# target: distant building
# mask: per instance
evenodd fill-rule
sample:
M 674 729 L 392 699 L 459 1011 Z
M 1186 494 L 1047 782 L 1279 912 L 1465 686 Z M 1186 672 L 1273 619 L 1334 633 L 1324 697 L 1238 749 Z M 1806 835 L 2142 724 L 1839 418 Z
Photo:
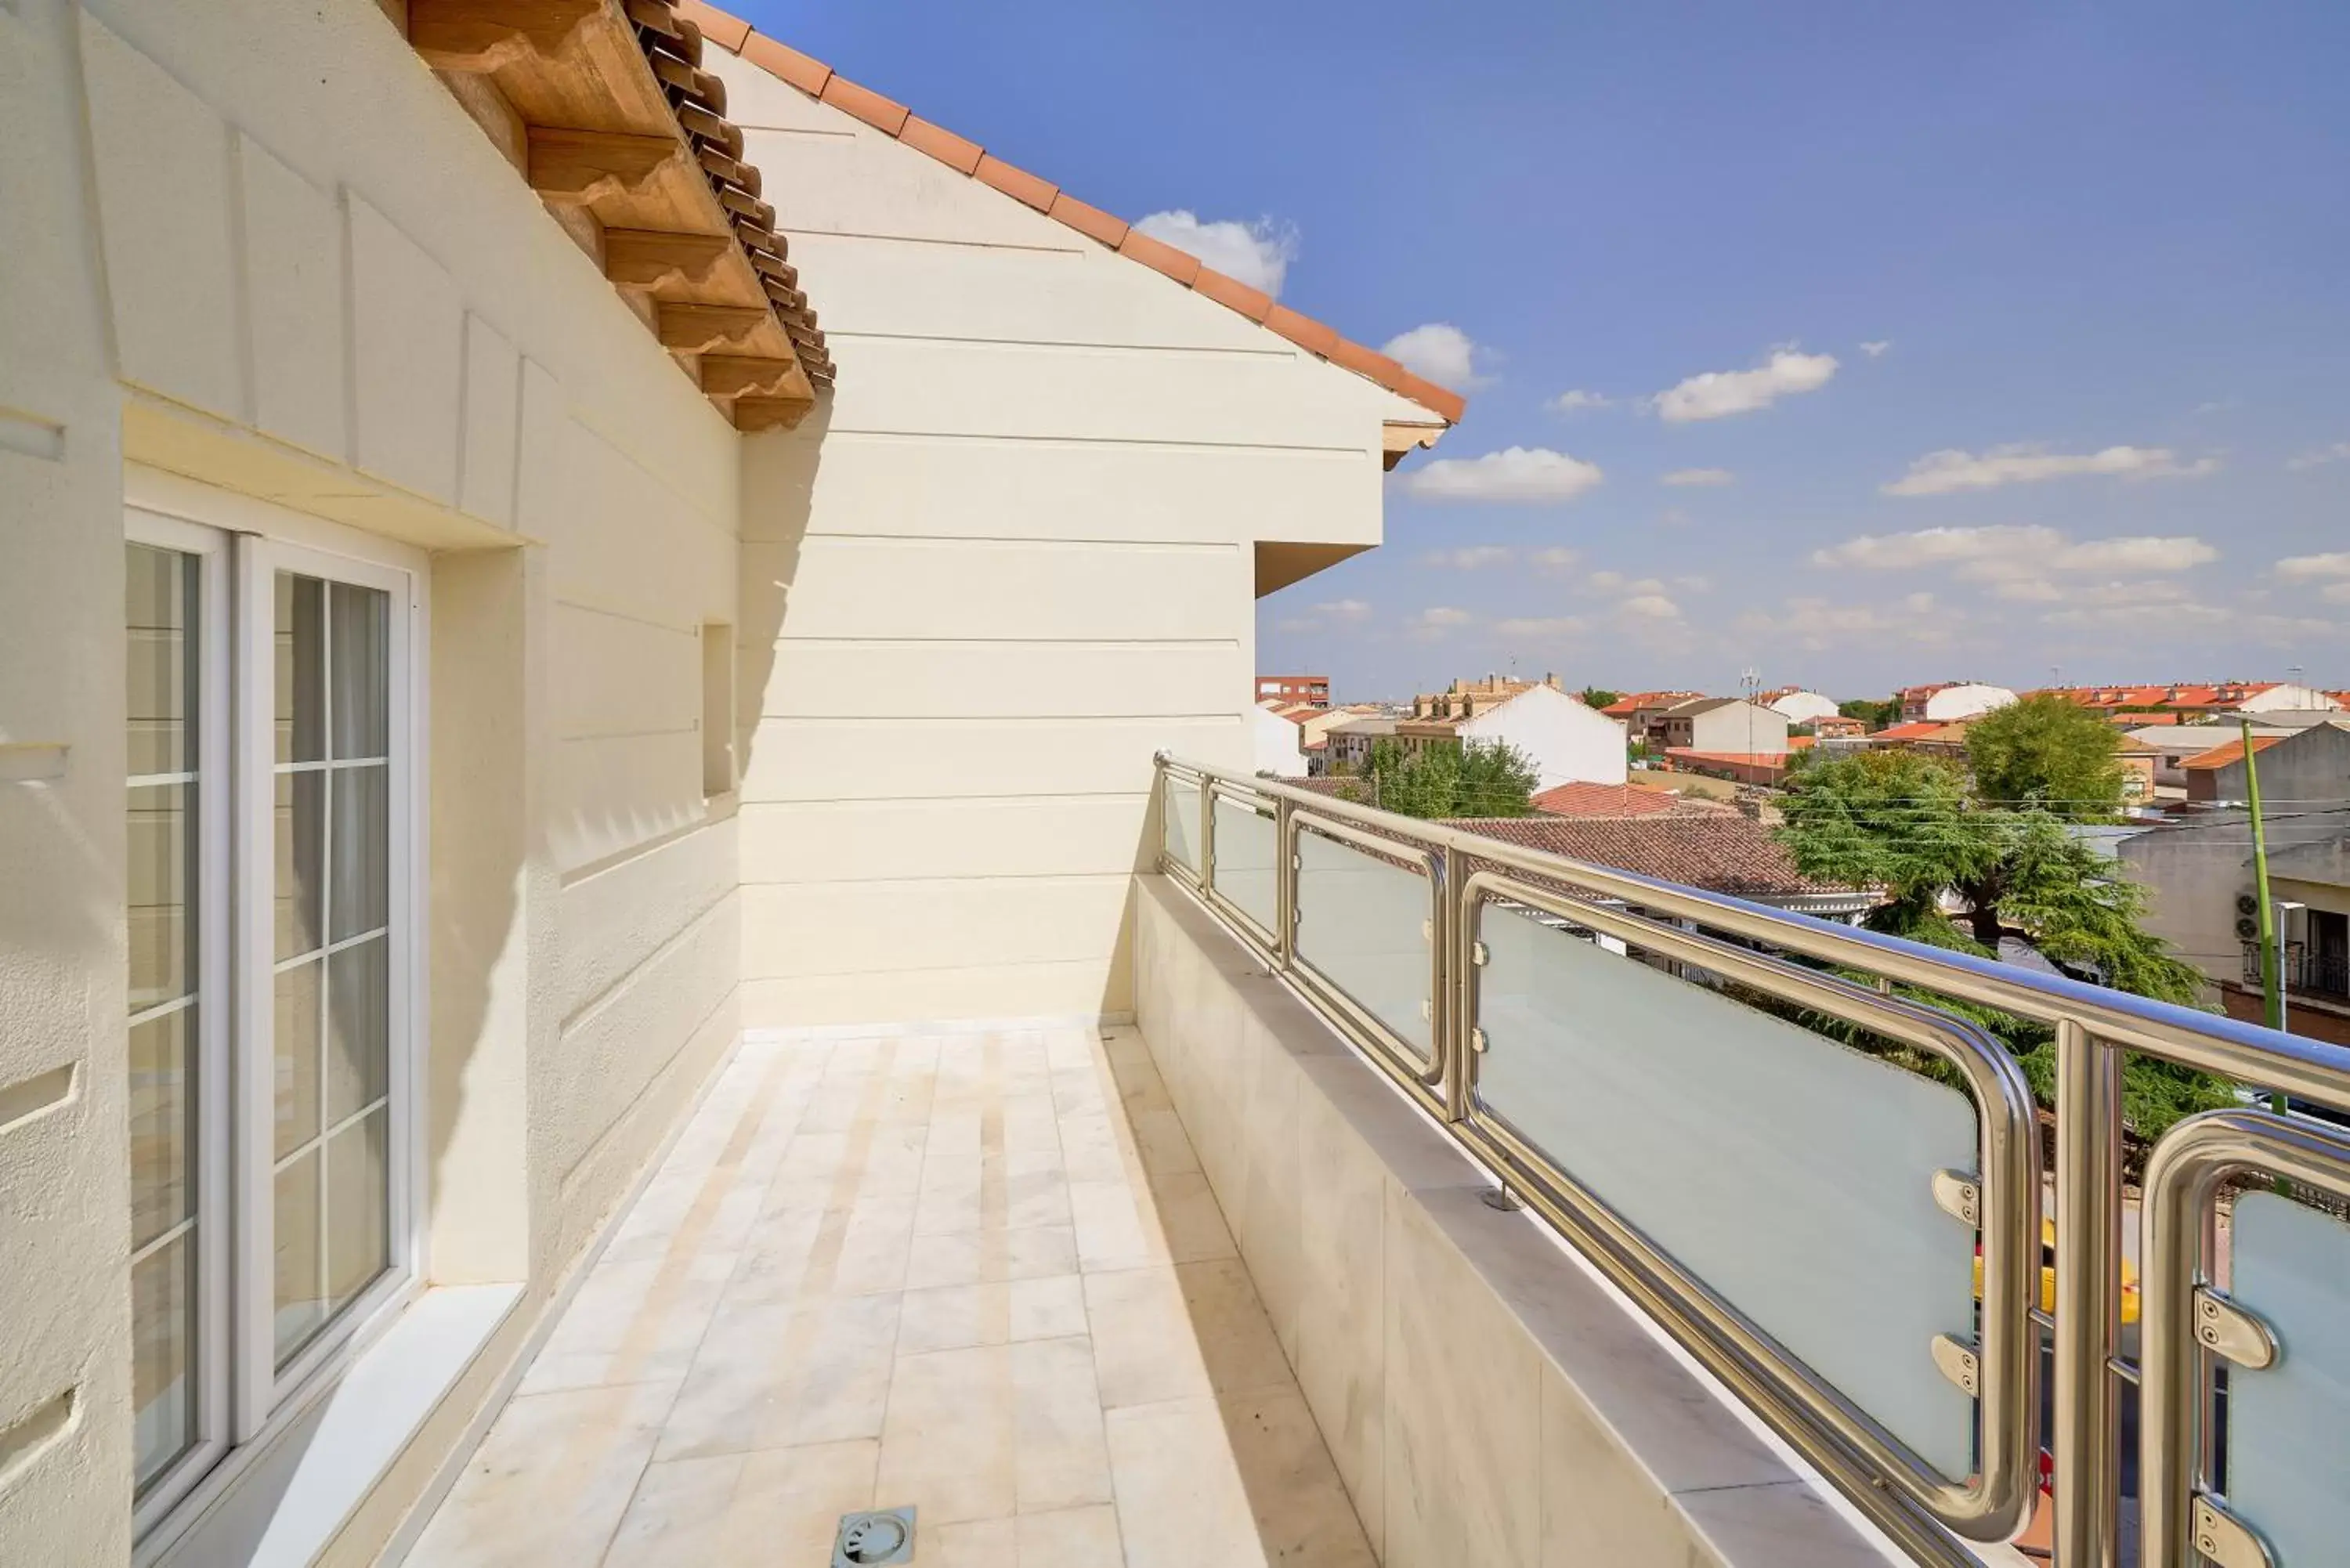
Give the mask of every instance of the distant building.
M 1319 709 L 1330 706 L 1330 681 L 1326 675 L 1261 675 L 1256 678 L 1256 697 L 1259 701 L 1302 702 Z
M 1807 728 L 1816 736 L 1825 740 L 1864 735 L 1866 732 L 1866 723 L 1860 719 L 1835 713 L 1800 722 L 1801 727 Z
M 1792 723 L 1802 724 L 1841 716 L 1837 703 L 1817 692 L 1799 688 L 1783 688 L 1760 693 L 1755 701 L 1785 715 Z
M 1699 698 L 1670 707 L 1650 721 L 1645 734 L 1651 747 L 1670 751 L 1676 748 L 1719 753 L 1751 753 L 1783 757 L 1788 750 L 1789 718 L 1782 711 L 1738 698 Z
M 2318 725 L 2283 734 L 2253 734 L 2251 753 L 2257 759 L 2264 804 L 2334 805 L 2350 795 L 2350 722 Z M 2239 804 L 2248 801 L 2250 791 L 2243 739 L 2238 735 L 2178 763 L 2187 780 L 2187 797 L 2189 802 Z
M 1942 682 L 1903 689 L 1898 695 L 1901 708 L 1901 719 L 1906 722 L 1931 721 L 1945 722 L 1971 718 L 2016 701 L 2018 696 L 2010 689 L 1976 682 Z
M 1628 784 L 1614 785 L 1570 782 L 1532 795 L 1531 804 L 1542 814 L 1569 817 L 1638 817 L 1690 813 L 1711 815 L 1730 810 L 1726 805 L 1704 799 L 1685 797 L 1667 790 L 1637 787 Z
M 1895 724 L 1869 733 L 1866 738 L 1870 746 L 1902 748 L 1948 755 L 1963 754 L 1967 725 L 1962 722 L 1917 721 Z
M 1622 784 L 1628 775 L 1624 726 L 1560 690 L 1554 678 L 1542 683 L 1512 683 L 1518 689 L 1503 695 L 1489 684 L 1466 688 L 1459 681 L 1451 692 L 1415 699 L 1413 716 L 1394 722 L 1393 738 L 1409 751 L 1473 742 L 1503 742 L 1526 755 L 1537 768 L 1537 790 L 1574 782 Z
M 2297 682 L 2259 681 L 2224 681 L 2220 682 L 2047 688 L 2031 694 L 2062 696 L 2081 705 L 2114 713 L 2165 713 L 2188 718 L 2229 715 L 2342 711 L 2346 705 L 2334 693 Z
M 1784 784 L 1791 753 L 1715 752 L 1684 747 L 1667 748 L 1663 757 L 1672 772 L 1694 774 L 1767 788 L 1777 788 Z
M 1326 773 L 1359 774 L 1367 770 L 1373 747 L 1378 741 L 1394 737 L 1399 721 L 1388 716 L 1367 715 L 1344 721 L 1325 731 Z
M 1633 738 L 1645 738 L 1648 725 L 1655 717 L 1674 706 L 1704 695 L 1694 691 L 1674 690 L 1627 693 L 1600 711 L 1607 716 L 1622 721 Z
M 1513 844 L 1632 873 L 1825 918 L 1853 921 L 1884 899 L 1878 891 L 1819 881 L 1799 873 L 1788 851 L 1767 826 L 1734 812 L 1691 813 L 1629 818 L 1547 816 L 1457 820 L 1449 825 Z

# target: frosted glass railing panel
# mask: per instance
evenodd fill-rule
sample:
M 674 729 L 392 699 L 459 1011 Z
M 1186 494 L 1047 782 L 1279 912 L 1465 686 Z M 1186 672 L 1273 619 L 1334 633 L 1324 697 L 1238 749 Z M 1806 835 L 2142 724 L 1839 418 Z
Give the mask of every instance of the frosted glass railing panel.
M 2327 1214 L 2271 1192 L 2252 1191 L 2239 1197 L 2233 1212 L 2230 1295 L 2272 1328 L 2281 1354 L 2267 1370 L 2230 1369 L 2225 1479 L 2229 1508 L 2267 1539 L 2281 1568 L 2307 1568 L 2341 1563 L 2350 1533 L 2350 1487 L 2344 1476 L 2343 1435 L 2350 1430 L 2350 1228 Z
M 1432 919 L 1431 888 L 1427 877 L 1306 829 L 1297 835 L 1300 865 L 1296 895 L 1299 918 L 1296 954 L 1420 1054 L 1423 1064 L 1433 1057 L 1432 1025 L 1430 1018 L 1431 951 L 1426 929 Z
M 1973 1232 L 1935 1205 L 1930 1184 L 1938 1169 L 1977 1169 L 1975 1108 L 1967 1096 L 1513 911 L 1487 905 L 1480 929 L 1491 955 L 1479 974 L 1478 1022 L 1489 1042 L 1475 1065 L 1477 1100 L 1952 1481 L 1972 1471 L 1972 1401 L 1939 1372 L 1929 1348 L 1938 1334 L 1974 1341 Z
M 1168 855 L 1197 876 L 1201 872 L 1200 787 L 1195 784 L 1168 776 L 1163 778 L 1165 848 Z
M 1274 820 L 1219 794 L 1214 799 L 1214 890 L 1269 932 L 1277 934 L 1276 831 Z

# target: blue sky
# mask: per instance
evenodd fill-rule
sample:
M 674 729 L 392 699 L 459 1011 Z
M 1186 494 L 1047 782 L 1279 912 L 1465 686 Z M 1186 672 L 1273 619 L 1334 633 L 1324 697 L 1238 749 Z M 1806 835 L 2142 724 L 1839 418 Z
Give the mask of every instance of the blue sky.
M 1429 690 L 1455 674 L 1556 670 L 1573 683 L 1733 689 L 1742 669 L 1849 696 L 1955 675 L 2015 683 L 2264 676 L 2350 687 L 2350 6 L 2340 5 L 1561 5 L 944 3 L 884 0 L 820 6 L 736 0 L 760 27 L 1120 215 L 1191 213 L 1220 265 L 1279 267 L 1283 301 L 1374 346 L 1405 335 L 1428 369 L 1473 376 L 1464 424 L 1388 480 L 1386 545 L 1260 603 L 1260 666 L 1327 670 L 1345 700 Z

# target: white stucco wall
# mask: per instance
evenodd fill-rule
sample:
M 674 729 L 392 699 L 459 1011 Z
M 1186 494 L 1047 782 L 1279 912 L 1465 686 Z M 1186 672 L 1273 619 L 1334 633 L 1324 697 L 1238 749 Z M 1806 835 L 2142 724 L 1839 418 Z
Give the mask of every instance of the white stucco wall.
M 749 730 L 743 797 L 744 1022 L 756 1024 L 960 1016 L 1123 1013 L 1132 1007 L 1125 944 L 1131 874 L 1143 860 L 1153 751 L 1253 766 L 1254 541 L 1377 542 L 1380 529 L 1381 425 L 1399 400 L 1178 284 L 714 48 L 704 63 L 721 76 L 841 369 L 837 392 L 797 430 L 745 441 L 743 696 Z
M 1690 746 L 1699 751 L 1738 753 L 1779 754 L 1788 751 L 1789 719 L 1783 711 L 1742 701 L 1714 708 L 1692 718 Z
M 1459 731 L 1464 741 L 1502 741 L 1531 757 L 1539 771 L 1538 791 L 1566 783 L 1624 784 L 1627 776 L 1627 740 L 1623 723 L 1586 706 L 1578 700 L 1544 685 L 1538 684 L 1464 722 Z
M 2288 682 L 2277 684 L 2246 698 L 2240 706 L 2241 711 L 2263 713 L 2270 712 L 2320 710 L 2339 710 L 2341 705 L 2326 691 L 2301 684 Z
M 1960 683 L 1933 693 L 1925 702 L 1925 720 L 1934 722 L 1951 722 L 1973 717 L 2016 701 L 2016 694 L 2011 690 L 1981 683 Z
M 229 515 L 255 496 L 433 550 L 432 832 L 426 1228 L 433 1282 L 528 1281 L 533 1293 L 468 1389 L 476 1403 L 494 1366 L 731 1037 L 739 954 L 733 822 L 701 795 L 699 627 L 737 616 L 738 441 L 371 3 L 11 0 L 0 8 L 0 1097 L 68 1067 L 73 1092 L 0 1130 L 0 1428 L 35 1434 L 0 1493 L 0 1563 L 127 1563 L 130 1420 L 123 964 L 122 513 L 128 460 L 203 482 Z M 340 1556 L 369 1557 L 473 1411 L 462 1389 L 343 1532 Z M 188 1560 L 243 1561 L 217 1537 Z M 70 1396 L 71 1419 L 51 1430 L 42 1414 Z
M 1821 718 L 1833 717 L 1838 714 L 1840 709 L 1835 701 L 1819 693 L 1808 691 L 1796 691 L 1783 694 L 1767 705 L 1785 716 L 1793 723 L 1805 723 Z
M 1307 771 L 1302 746 L 1304 732 L 1298 724 L 1259 706 L 1253 711 L 1251 717 L 1254 770 L 1284 777 L 1302 777 Z

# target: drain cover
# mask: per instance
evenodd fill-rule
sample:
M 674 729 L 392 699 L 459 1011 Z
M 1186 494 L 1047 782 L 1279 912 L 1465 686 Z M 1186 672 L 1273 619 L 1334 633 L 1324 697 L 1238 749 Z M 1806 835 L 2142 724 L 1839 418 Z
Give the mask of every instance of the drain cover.
M 842 1516 L 831 1568 L 868 1568 L 871 1565 L 909 1563 L 913 1560 L 915 1509 L 911 1506 L 889 1510 L 852 1512 Z

